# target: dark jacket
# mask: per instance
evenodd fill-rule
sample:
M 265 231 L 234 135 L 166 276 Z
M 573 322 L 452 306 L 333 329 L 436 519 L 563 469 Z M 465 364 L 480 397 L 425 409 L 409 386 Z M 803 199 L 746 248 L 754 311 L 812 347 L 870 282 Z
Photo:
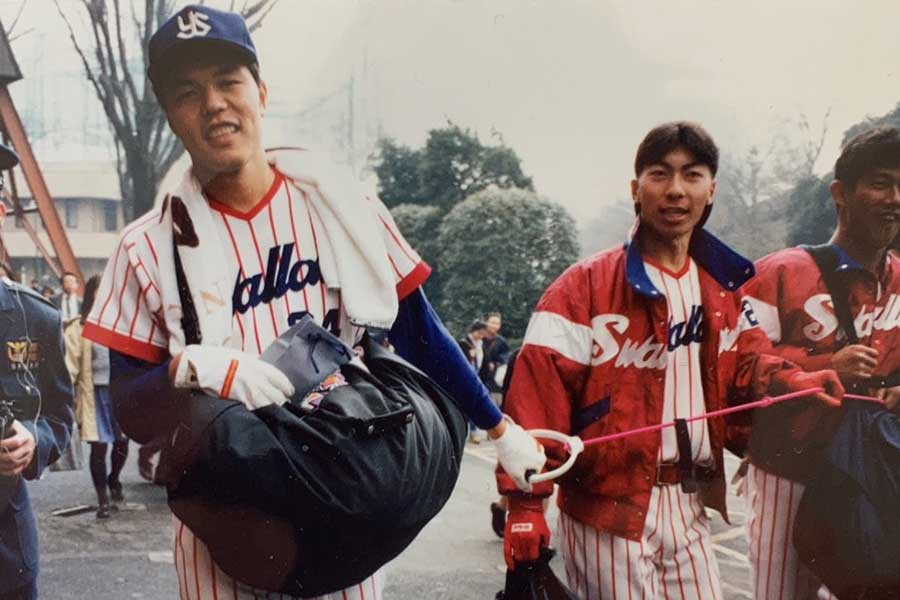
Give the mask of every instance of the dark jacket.
M 485 339 L 483 343 L 484 357 L 482 364 L 479 370 L 479 376 L 482 381 L 489 390 L 496 393 L 501 392 L 501 388 L 497 384 L 495 380 L 495 373 L 497 368 L 501 365 L 506 364 L 509 358 L 510 351 L 508 343 L 503 336 L 499 334 L 492 339 Z
M 25 479 L 33 480 L 39 477 L 43 469 L 58 459 L 69 443 L 74 420 L 72 405 L 73 389 L 65 366 L 60 312 L 50 303 L 29 289 L 18 285 L 0 282 L 0 338 L 6 347 L 0 362 L 0 385 L 4 399 L 12 402 L 15 416 L 32 434 L 37 442 L 34 458 L 23 474 Z M 25 482 L 19 477 L 7 506 L 0 506 L 0 595 L 26 586 L 35 580 L 38 570 L 37 528 Z

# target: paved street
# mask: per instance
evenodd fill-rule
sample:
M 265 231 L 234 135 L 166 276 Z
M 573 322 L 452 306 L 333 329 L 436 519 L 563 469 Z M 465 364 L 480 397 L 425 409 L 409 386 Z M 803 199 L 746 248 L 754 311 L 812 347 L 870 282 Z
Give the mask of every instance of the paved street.
M 52 473 L 30 487 L 41 524 L 41 597 L 48 600 L 169 600 L 178 596 L 170 544 L 171 528 L 163 490 L 143 482 L 138 476 L 132 456 L 123 478 L 128 504 L 108 521 L 97 522 L 92 512 L 69 517 L 51 516 L 52 510 L 94 501 L 88 472 Z M 385 595 L 387 599 L 490 599 L 502 587 L 504 572 L 501 541 L 490 531 L 488 506 L 493 497 L 493 454 L 486 444 L 468 446 L 461 481 L 446 508 L 422 533 L 415 543 L 388 567 L 388 583 Z M 729 528 L 718 517 L 714 520 L 715 548 L 723 576 L 726 600 L 748 598 L 747 548 L 743 538 L 742 499 L 730 499 L 737 526 Z M 555 524 L 555 509 L 549 523 Z M 728 464 L 733 471 L 737 461 Z

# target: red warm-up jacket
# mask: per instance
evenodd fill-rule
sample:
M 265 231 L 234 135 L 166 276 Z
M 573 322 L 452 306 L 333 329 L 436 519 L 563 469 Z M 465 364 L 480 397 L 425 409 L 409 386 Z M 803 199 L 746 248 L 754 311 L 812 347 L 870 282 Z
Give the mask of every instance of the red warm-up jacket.
M 665 297 L 652 285 L 636 242 L 595 255 L 570 267 L 545 291 L 529 323 L 505 407 L 507 413 L 526 429 L 546 428 L 590 438 L 662 422 L 667 347 L 670 321 Z M 702 335 L 701 362 L 702 384 L 707 412 L 755 399 L 766 393 L 784 393 L 787 379 L 798 369 L 785 359 L 770 354 L 771 346 L 739 288 L 754 275 L 753 265 L 701 228 L 694 233 L 689 254 L 698 265 L 702 310 L 695 335 Z M 638 540 L 641 535 L 656 475 L 660 435 L 657 431 L 587 448 L 569 472 L 558 480 L 560 510 L 580 521 L 617 536 Z M 727 520 L 723 454 L 728 426 L 723 418 L 709 421 L 710 439 L 717 473 L 700 487 L 704 504 L 721 512 Z M 498 487 L 503 494 L 519 493 L 508 476 L 498 471 Z M 546 445 L 550 469 L 561 459 L 561 448 L 550 443 Z M 536 495 L 549 495 L 553 486 L 542 484 L 535 489 Z

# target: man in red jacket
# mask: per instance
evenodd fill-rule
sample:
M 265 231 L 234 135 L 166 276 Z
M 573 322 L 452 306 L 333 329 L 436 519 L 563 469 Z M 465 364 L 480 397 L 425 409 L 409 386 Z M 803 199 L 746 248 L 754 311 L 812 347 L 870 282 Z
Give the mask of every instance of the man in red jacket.
M 900 231 L 900 130 L 891 127 L 869 130 L 848 141 L 836 163 L 831 191 L 838 213 L 838 225 L 829 245 L 835 259 L 834 274 L 844 289 L 858 339 L 851 343 L 839 328 L 824 276 L 808 251 L 801 248 L 788 248 L 761 259 L 757 265 L 758 274 L 745 290 L 759 321 L 774 346 L 774 353 L 807 369 L 834 368 L 845 383 L 857 385 L 864 394 L 879 394 L 891 408 L 898 406 L 900 387 L 882 387 L 878 381 L 900 370 L 900 259 L 889 249 Z M 794 520 L 806 482 L 814 475 L 842 415 L 841 411 L 827 411 L 815 403 L 804 402 L 775 407 L 756 416 L 750 440 L 750 465 L 746 476 L 750 555 L 755 599 L 816 599 L 821 583 L 799 560 L 791 538 Z
M 638 221 L 630 242 L 574 264 L 548 288 L 531 317 L 505 409 L 523 427 L 553 429 L 587 438 L 695 416 L 764 395 L 817 387 L 827 390 L 815 395 L 824 403 L 838 405 L 844 391 L 834 371 L 806 373 L 785 360 L 767 353 L 771 346 L 739 288 L 754 275 L 753 265 L 702 229 L 713 203 L 719 150 L 707 132 L 698 124 L 674 121 L 651 129 L 638 148 L 632 190 Z M 715 508 L 727 519 L 723 462 L 726 424 L 722 419 L 681 422 L 679 427 L 625 438 L 586 450 L 567 474 L 559 480 L 560 543 L 570 587 L 581 597 L 686 598 L 722 598 L 705 507 Z M 511 502 L 504 547 L 508 566 L 534 559 L 550 536 L 540 502 L 553 491 L 549 483 L 535 485 L 532 494 L 521 493 L 504 473 L 498 474 L 498 485 Z M 548 457 L 560 451 L 549 443 Z

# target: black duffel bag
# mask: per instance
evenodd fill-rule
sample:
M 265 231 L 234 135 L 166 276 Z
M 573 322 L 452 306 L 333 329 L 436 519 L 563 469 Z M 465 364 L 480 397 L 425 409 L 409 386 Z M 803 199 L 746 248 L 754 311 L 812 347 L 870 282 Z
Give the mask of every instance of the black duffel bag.
M 804 491 L 795 520 L 793 540 L 800 558 L 840 600 L 862 598 L 900 598 L 900 511 L 900 418 L 893 412 L 865 402 L 845 400 L 844 417 L 827 453 L 826 461 Z
M 335 591 L 361 582 L 403 551 L 449 499 L 458 477 L 467 431 L 467 421 L 451 398 L 425 374 L 366 336 L 362 343 L 366 369 L 347 361 L 339 369 L 348 384 L 325 392 L 315 410 L 309 411 L 293 401 L 281 407 L 270 406 L 251 412 L 238 403 L 196 394 L 188 404 L 166 455 L 169 503 L 175 515 L 206 543 L 216 563 L 230 576 L 256 588 L 307 597 Z M 321 328 L 308 322 L 306 340 L 311 345 L 309 367 L 319 371 L 328 363 L 319 354 L 340 342 Z

